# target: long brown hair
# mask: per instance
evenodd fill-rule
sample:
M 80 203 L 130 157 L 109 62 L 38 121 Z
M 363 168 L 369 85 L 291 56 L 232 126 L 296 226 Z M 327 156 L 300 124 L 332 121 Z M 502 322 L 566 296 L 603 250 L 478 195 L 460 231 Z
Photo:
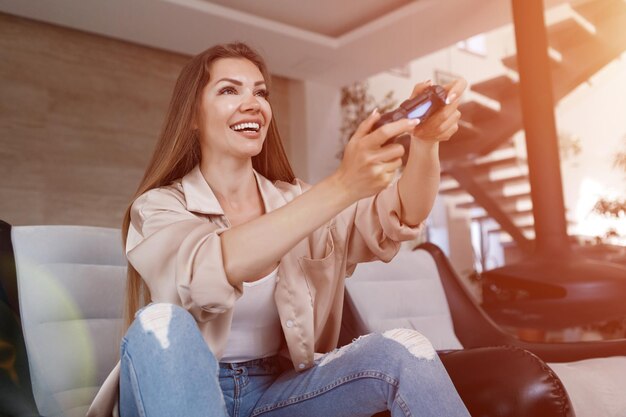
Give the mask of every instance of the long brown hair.
M 210 76 L 209 69 L 214 61 L 224 58 L 240 58 L 247 59 L 258 67 L 269 87 L 271 80 L 264 61 L 258 53 L 244 43 L 237 42 L 214 46 L 195 56 L 183 68 L 175 85 L 163 128 L 161 132 L 153 154 L 140 184 L 125 213 L 122 228 L 122 237 L 125 246 L 130 223 L 130 210 L 133 202 L 136 198 L 149 190 L 170 184 L 174 180 L 181 178 L 193 169 L 200 161 L 201 156 L 198 133 L 193 127 L 194 119 L 198 113 L 203 88 L 208 83 Z M 272 181 L 281 180 L 290 182 L 294 181 L 294 175 L 284 150 L 274 118 L 270 123 L 265 141 L 260 153 L 252 158 L 253 167 L 261 174 Z M 150 300 L 149 288 L 129 262 L 128 267 L 125 312 L 126 328 L 130 325 L 136 311 Z

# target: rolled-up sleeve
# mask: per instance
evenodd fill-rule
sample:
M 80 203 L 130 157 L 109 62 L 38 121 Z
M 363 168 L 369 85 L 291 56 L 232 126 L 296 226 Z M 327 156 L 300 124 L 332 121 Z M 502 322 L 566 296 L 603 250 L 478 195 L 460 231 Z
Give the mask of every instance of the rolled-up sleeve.
M 150 289 L 152 300 L 158 302 L 178 302 L 193 314 L 198 321 L 207 321 L 231 308 L 236 300 L 242 293 L 242 286 L 231 286 L 224 270 L 220 235 L 226 228 L 218 226 L 206 218 L 201 218 L 186 210 L 184 203 L 170 190 L 154 189 L 139 197 L 134 203 L 131 209 L 131 224 L 128 235 L 126 251 L 129 262 L 142 277 Z
M 401 241 L 416 239 L 423 225 L 412 226 L 404 224 L 401 219 L 401 205 L 397 181 L 376 195 L 359 201 L 346 212 L 341 215 L 344 221 L 353 218 L 353 223 L 347 246 L 347 270 L 350 275 L 358 263 L 379 260 L 389 262 L 399 250 Z

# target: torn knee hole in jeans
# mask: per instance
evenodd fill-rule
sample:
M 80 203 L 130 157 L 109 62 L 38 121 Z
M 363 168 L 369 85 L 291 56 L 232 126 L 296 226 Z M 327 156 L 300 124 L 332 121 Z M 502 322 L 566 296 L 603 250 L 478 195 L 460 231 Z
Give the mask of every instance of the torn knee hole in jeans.
M 170 345 L 169 334 L 169 328 L 172 316 L 172 306 L 165 303 L 151 305 L 142 311 L 138 318 L 143 330 L 148 333 L 152 333 L 159 343 L 162 349 L 167 349 Z
M 433 360 L 436 355 L 436 351 L 428 339 L 420 333 L 414 330 L 401 328 L 386 331 L 381 335 L 400 344 L 411 354 L 418 359 Z M 323 356 L 318 366 L 323 366 L 342 356 L 349 351 L 357 347 L 360 341 L 371 335 L 365 335 L 353 340 L 353 342 L 340 348 L 330 352 Z
M 365 335 L 359 337 L 355 339 L 351 343 L 340 348 L 334 350 L 328 353 L 322 357 L 320 362 L 317 366 L 323 366 L 344 355 L 348 351 L 356 347 L 357 343 L 361 340 L 369 336 L 370 335 Z
M 436 351 L 428 339 L 417 331 L 406 329 L 395 329 L 384 332 L 382 335 L 387 338 L 396 341 L 405 347 L 411 354 L 417 358 L 429 360 L 433 360 L 436 355 Z

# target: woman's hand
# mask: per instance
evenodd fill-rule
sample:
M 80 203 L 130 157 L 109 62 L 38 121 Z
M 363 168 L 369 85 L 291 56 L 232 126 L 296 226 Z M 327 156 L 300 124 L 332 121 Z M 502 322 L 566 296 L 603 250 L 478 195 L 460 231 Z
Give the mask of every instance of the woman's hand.
M 447 98 L 445 106 L 435 113 L 423 123 L 416 127 L 411 134 L 412 137 L 431 142 L 447 141 L 458 129 L 458 124 L 461 114 L 458 110 L 460 99 L 467 86 L 466 79 L 460 78 L 449 84 L 443 86 L 448 92 Z M 411 95 L 411 99 L 416 96 L 430 85 L 430 81 L 416 85 Z
M 404 147 L 399 144 L 384 145 L 388 140 L 401 134 L 410 133 L 420 121 L 404 119 L 384 125 L 374 131 L 369 132 L 381 115 L 375 109 L 372 114 L 360 124 L 358 128 L 345 147 L 343 160 L 334 175 L 342 187 L 342 191 L 346 193 L 351 197 L 353 202 L 375 194 L 387 187 L 393 179 L 395 172 L 402 164 L 402 157 L 404 153 Z

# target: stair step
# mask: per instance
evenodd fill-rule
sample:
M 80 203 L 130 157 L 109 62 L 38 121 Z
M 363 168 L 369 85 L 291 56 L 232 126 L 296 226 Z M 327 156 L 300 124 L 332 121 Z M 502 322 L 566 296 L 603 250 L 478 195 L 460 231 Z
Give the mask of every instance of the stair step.
M 519 91 L 519 84 L 506 75 L 503 75 L 478 83 L 471 85 L 471 90 L 479 94 L 500 102 L 507 98 L 517 95 Z
M 505 150 L 513 150 L 513 152 L 517 154 L 518 152 L 515 144 L 511 137 L 510 139 L 500 144 L 493 152 L 495 152 Z
M 503 205 L 514 202 L 516 202 L 520 199 L 530 199 L 530 193 L 519 193 L 521 194 L 516 194 L 504 196 L 496 196 L 492 197 L 498 204 Z M 470 202 L 460 203 L 455 206 L 458 208 L 464 209 L 477 208 L 481 207 L 477 202 L 474 201 Z
M 488 191 L 493 191 L 491 190 L 497 189 L 505 185 L 511 184 L 515 184 L 528 181 L 528 175 L 523 174 L 515 176 L 502 178 L 495 180 L 488 180 L 483 184 L 483 188 Z M 466 192 L 462 187 L 457 186 L 439 190 L 439 193 L 445 195 L 453 195 L 458 194 Z
M 512 218 L 517 218 L 532 215 L 533 213 L 532 209 L 525 209 L 527 210 L 509 211 L 505 213 Z M 489 215 L 487 214 L 483 215 L 474 217 L 471 218 L 472 221 L 482 221 L 493 218 Z
M 597 28 L 603 25 L 603 23 L 616 17 L 620 17 L 622 15 L 626 15 L 626 5 L 623 0 L 599 0 L 595 1 L 591 1 L 572 6 L 574 10 L 595 26 Z
M 528 232 L 533 231 L 534 233 L 534 225 L 525 225 L 517 228 L 523 232 Z M 502 233 L 506 233 L 507 232 L 502 229 L 498 228 L 494 229 L 492 229 L 488 231 L 488 234 Z
M 473 150 L 480 149 L 480 145 L 483 140 L 483 133 L 479 131 L 470 124 L 463 121 L 458 125 L 458 129 L 452 138 L 452 140 L 441 142 L 439 146 L 440 158 L 444 167 L 448 165 L 453 161 L 455 163 L 460 160 L 464 160 L 469 157 L 474 157 L 478 155 L 472 154 Z
M 462 194 L 466 192 L 463 188 L 456 186 L 458 187 L 453 187 L 439 190 L 439 194 L 451 196 L 452 195 L 457 195 Z
M 517 156 L 512 156 L 471 164 L 463 166 L 469 169 L 468 175 L 477 176 L 486 175 L 493 169 L 514 168 L 512 167 L 526 166 L 525 162 Z M 441 177 L 453 177 L 447 169 L 443 169 L 441 172 Z
M 575 20 L 571 18 L 569 18 L 551 25 L 547 28 L 548 36 L 548 40 L 551 47 L 563 54 L 567 54 L 568 50 L 576 49 L 580 45 L 589 42 L 594 42 L 594 36 L 591 34 Z
M 512 55 L 507 57 L 506 57 L 501 60 L 504 65 L 508 68 L 516 72 L 519 72 L 517 59 L 517 55 Z M 550 65 L 551 73 L 559 69 L 560 63 L 551 56 L 549 56 L 550 60 Z
M 593 16 L 596 31 L 595 35 L 588 34 L 585 38 L 581 38 L 575 43 L 573 39 L 568 48 L 564 48 L 562 52 L 563 60 L 563 65 L 551 74 L 554 81 L 554 95 L 555 101 L 567 95 L 572 90 L 598 72 L 613 60 L 619 57 L 626 48 L 626 4 L 623 0 L 615 2 L 611 0 L 598 0 L 581 7 L 588 15 Z
M 514 176 L 507 177 L 495 180 L 490 180 L 484 184 L 483 188 L 488 191 L 492 191 L 500 188 L 506 185 L 518 184 L 528 182 L 529 179 L 527 174 L 522 174 Z
M 518 230 L 519 229 L 523 232 L 535 231 L 535 227 L 534 224 L 528 224 L 526 225 L 518 226 Z M 500 228 L 496 228 L 488 231 L 489 234 L 498 233 L 506 233 L 506 231 Z M 570 220 L 567 220 L 567 225 L 568 227 L 572 226 L 576 223 Z
M 491 160 L 475 164 L 471 166 L 471 170 L 474 175 L 484 174 L 490 172 L 492 169 L 510 167 L 514 167 L 522 165 L 522 161 L 519 157 L 515 156 L 507 157 L 504 158 Z
M 523 173 L 517 175 L 509 176 L 495 179 L 491 179 L 487 185 L 492 186 L 498 186 L 523 183 L 529 182 L 529 177 L 527 173 Z
M 459 123 L 457 132 L 454 135 L 454 141 L 463 141 L 465 142 L 470 141 L 474 141 L 480 138 L 480 133 L 472 126 L 466 123 Z
M 476 124 L 499 116 L 499 112 L 481 104 L 475 101 L 470 101 L 459 105 L 458 109 L 461 113 L 461 117 L 463 121 L 466 121 L 472 124 Z

